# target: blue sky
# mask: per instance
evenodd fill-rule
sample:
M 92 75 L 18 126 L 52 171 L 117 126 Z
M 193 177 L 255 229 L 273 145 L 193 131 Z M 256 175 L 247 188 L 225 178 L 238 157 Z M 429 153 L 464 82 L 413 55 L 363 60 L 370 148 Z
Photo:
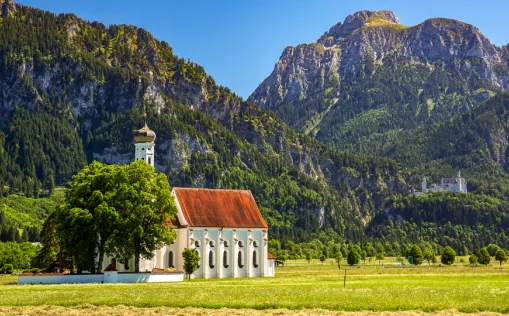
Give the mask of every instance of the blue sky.
M 410 0 L 361 0 L 349 1 L 315 0 L 186 0 L 179 1 L 166 0 L 22 0 L 16 2 L 57 13 L 71 12 L 86 20 L 99 21 L 105 24 L 132 24 L 146 29 L 159 39 L 168 42 L 178 56 L 188 58 L 205 67 L 206 71 L 215 78 L 216 82 L 227 87 L 246 99 L 254 90 L 271 72 L 283 50 L 287 46 L 313 42 L 333 25 L 342 20 L 348 15 L 360 10 L 380 10 L 385 9 L 394 11 L 404 25 L 415 25 L 430 17 L 444 17 L 457 19 L 475 25 L 496 45 L 501 46 L 509 43 L 509 37 L 507 15 L 509 11 L 509 1 L 443 0 L 414 1 Z

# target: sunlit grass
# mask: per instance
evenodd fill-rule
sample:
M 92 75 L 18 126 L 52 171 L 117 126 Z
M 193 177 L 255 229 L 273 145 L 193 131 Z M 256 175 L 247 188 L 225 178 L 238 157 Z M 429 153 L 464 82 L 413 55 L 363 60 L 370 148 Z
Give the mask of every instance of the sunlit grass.
M 495 265 L 486 267 L 455 266 L 451 267 L 427 266 L 392 266 L 387 261 L 384 268 L 378 265 L 355 267 L 347 267 L 346 289 L 343 285 L 344 270 L 338 271 L 337 265 L 331 265 L 329 260 L 323 265 L 315 261 L 308 265 L 305 261 L 289 262 L 288 267 L 277 269 L 277 276 L 273 278 L 194 280 L 190 282 L 163 284 L 98 284 L 76 285 L 36 285 L 24 286 L 0 285 L 0 306 L 29 306 L 52 305 L 67 306 L 92 305 L 150 307 L 164 306 L 168 307 L 239 308 L 265 309 L 269 308 L 308 309 L 318 308 L 332 310 L 355 311 L 391 311 L 410 310 L 433 311 L 455 309 L 468 312 L 483 311 L 509 312 L 509 266 L 501 268 Z M 0 278 L 0 284 L 12 283 L 13 277 Z

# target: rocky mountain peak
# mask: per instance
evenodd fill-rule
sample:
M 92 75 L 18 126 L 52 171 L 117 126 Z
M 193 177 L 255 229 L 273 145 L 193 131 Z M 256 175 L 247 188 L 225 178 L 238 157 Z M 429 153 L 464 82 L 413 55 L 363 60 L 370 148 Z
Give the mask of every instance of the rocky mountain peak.
M 329 31 L 324 33 L 318 40 L 318 42 L 324 44 L 325 46 L 329 46 L 333 45 L 341 39 L 349 35 L 355 31 L 368 23 L 372 19 L 381 19 L 391 23 L 399 24 L 400 23 L 399 19 L 395 13 L 387 10 L 375 11 L 362 10 L 348 16 L 346 18 L 343 23 L 340 22 L 332 27 L 331 27 Z

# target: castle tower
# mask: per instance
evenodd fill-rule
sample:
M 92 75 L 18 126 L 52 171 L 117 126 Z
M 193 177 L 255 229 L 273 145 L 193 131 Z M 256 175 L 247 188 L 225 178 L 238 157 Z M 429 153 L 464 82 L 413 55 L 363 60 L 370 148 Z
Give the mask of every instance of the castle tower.
M 423 177 L 422 182 L 422 192 L 425 193 L 427 192 L 427 181 L 426 177 Z
M 457 178 L 460 179 L 461 177 L 461 173 L 458 169 L 457 174 Z
M 145 122 L 144 127 L 134 132 L 135 148 L 135 161 L 142 160 L 154 167 L 155 143 L 156 136 L 155 132 L 150 129 Z

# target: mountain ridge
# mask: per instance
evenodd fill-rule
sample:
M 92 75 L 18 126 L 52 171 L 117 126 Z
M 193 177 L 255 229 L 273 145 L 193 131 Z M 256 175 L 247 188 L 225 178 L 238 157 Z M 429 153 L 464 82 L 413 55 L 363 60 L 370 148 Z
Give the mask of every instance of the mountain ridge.
M 408 175 L 394 160 L 336 151 L 307 136 L 299 134 L 282 122 L 276 116 L 237 96 L 228 89 L 217 85 L 201 66 L 176 56 L 169 44 L 157 40 L 146 30 L 126 25 L 104 25 L 98 22 L 87 22 L 71 14 L 55 14 L 16 4 L 14 8 L 0 23 L 0 185 L 8 193 L 20 192 L 28 196 L 40 195 L 41 189 L 50 191 L 56 185 L 63 185 L 88 162 L 95 160 L 107 163 L 129 163 L 133 158 L 132 131 L 142 126 L 144 112 L 148 112 L 148 124 L 159 135 L 155 160 L 157 170 L 166 174 L 171 184 L 177 186 L 246 189 L 252 190 L 275 237 L 303 240 L 319 237 L 323 239 L 366 238 L 362 229 L 390 193 L 408 191 Z
M 509 46 L 498 47 L 490 42 L 475 26 L 452 19 L 437 18 L 429 19 L 415 26 L 409 27 L 400 26 L 398 17 L 390 11 L 359 11 L 334 26 L 314 43 L 287 47 L 271 73 L 252 94 L 248 100 L 276 113 L 282 120 L 297 130 L 336 148 L 361 153 L 383 154 L 379 147 L 394 142 L 397 138 L 414 129 L 448 121 L 456 115 L 465 113 L 493 95 L 509 88 Z

